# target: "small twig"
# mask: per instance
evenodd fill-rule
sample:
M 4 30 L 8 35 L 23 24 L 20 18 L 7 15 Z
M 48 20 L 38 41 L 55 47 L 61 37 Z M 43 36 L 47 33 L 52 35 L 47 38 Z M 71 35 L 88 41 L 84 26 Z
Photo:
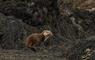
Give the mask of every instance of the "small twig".
M 75 18 L 73 17 L 70 18 L 73 24 L 73 25 L 77 27 L 79 31 L 83 31 L 83 29 L 80 25 L 75 22 Z

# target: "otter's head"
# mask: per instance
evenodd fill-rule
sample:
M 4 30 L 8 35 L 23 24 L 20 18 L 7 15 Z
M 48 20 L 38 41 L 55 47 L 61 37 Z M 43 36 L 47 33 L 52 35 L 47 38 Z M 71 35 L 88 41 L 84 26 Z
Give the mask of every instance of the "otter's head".
M 41 33 L 45 36 L 45 41 L 50 37 L 54 36 L 53 35 L 53 33 L 49 30 L 45 30 Z
M 44 36 L 53 36 L 53 33 L 49 30 L 45 30 L 42 32 Z

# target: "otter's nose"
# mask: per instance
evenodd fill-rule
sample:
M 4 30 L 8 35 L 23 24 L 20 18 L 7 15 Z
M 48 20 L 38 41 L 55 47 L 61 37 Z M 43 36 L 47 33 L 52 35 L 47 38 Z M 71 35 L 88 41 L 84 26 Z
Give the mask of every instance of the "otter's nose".
M 53 32 L 51 35 L 54 36 Z

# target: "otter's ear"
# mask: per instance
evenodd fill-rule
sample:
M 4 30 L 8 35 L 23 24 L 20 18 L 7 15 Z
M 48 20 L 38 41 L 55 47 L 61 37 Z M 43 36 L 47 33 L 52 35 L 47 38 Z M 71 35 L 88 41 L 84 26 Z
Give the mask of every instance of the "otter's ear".
M 40 32 L 43 34 L 44 34 L 45 31 Z

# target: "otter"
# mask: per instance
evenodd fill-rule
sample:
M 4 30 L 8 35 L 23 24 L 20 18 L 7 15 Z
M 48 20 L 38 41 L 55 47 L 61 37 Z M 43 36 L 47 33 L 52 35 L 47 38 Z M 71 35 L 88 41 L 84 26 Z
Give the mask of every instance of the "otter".
M 25 43 L 26 47 L 33 49 L 34 51 L 33 47 L 34 49 L 34 46 L 38 46 L 43 42 L 47 41 L 47 39 L 53 36 L 53 33 L 49 30 L 44 30 L 43 32 L 39 33 L 34 33 L 30 35 L 26 38 Z

